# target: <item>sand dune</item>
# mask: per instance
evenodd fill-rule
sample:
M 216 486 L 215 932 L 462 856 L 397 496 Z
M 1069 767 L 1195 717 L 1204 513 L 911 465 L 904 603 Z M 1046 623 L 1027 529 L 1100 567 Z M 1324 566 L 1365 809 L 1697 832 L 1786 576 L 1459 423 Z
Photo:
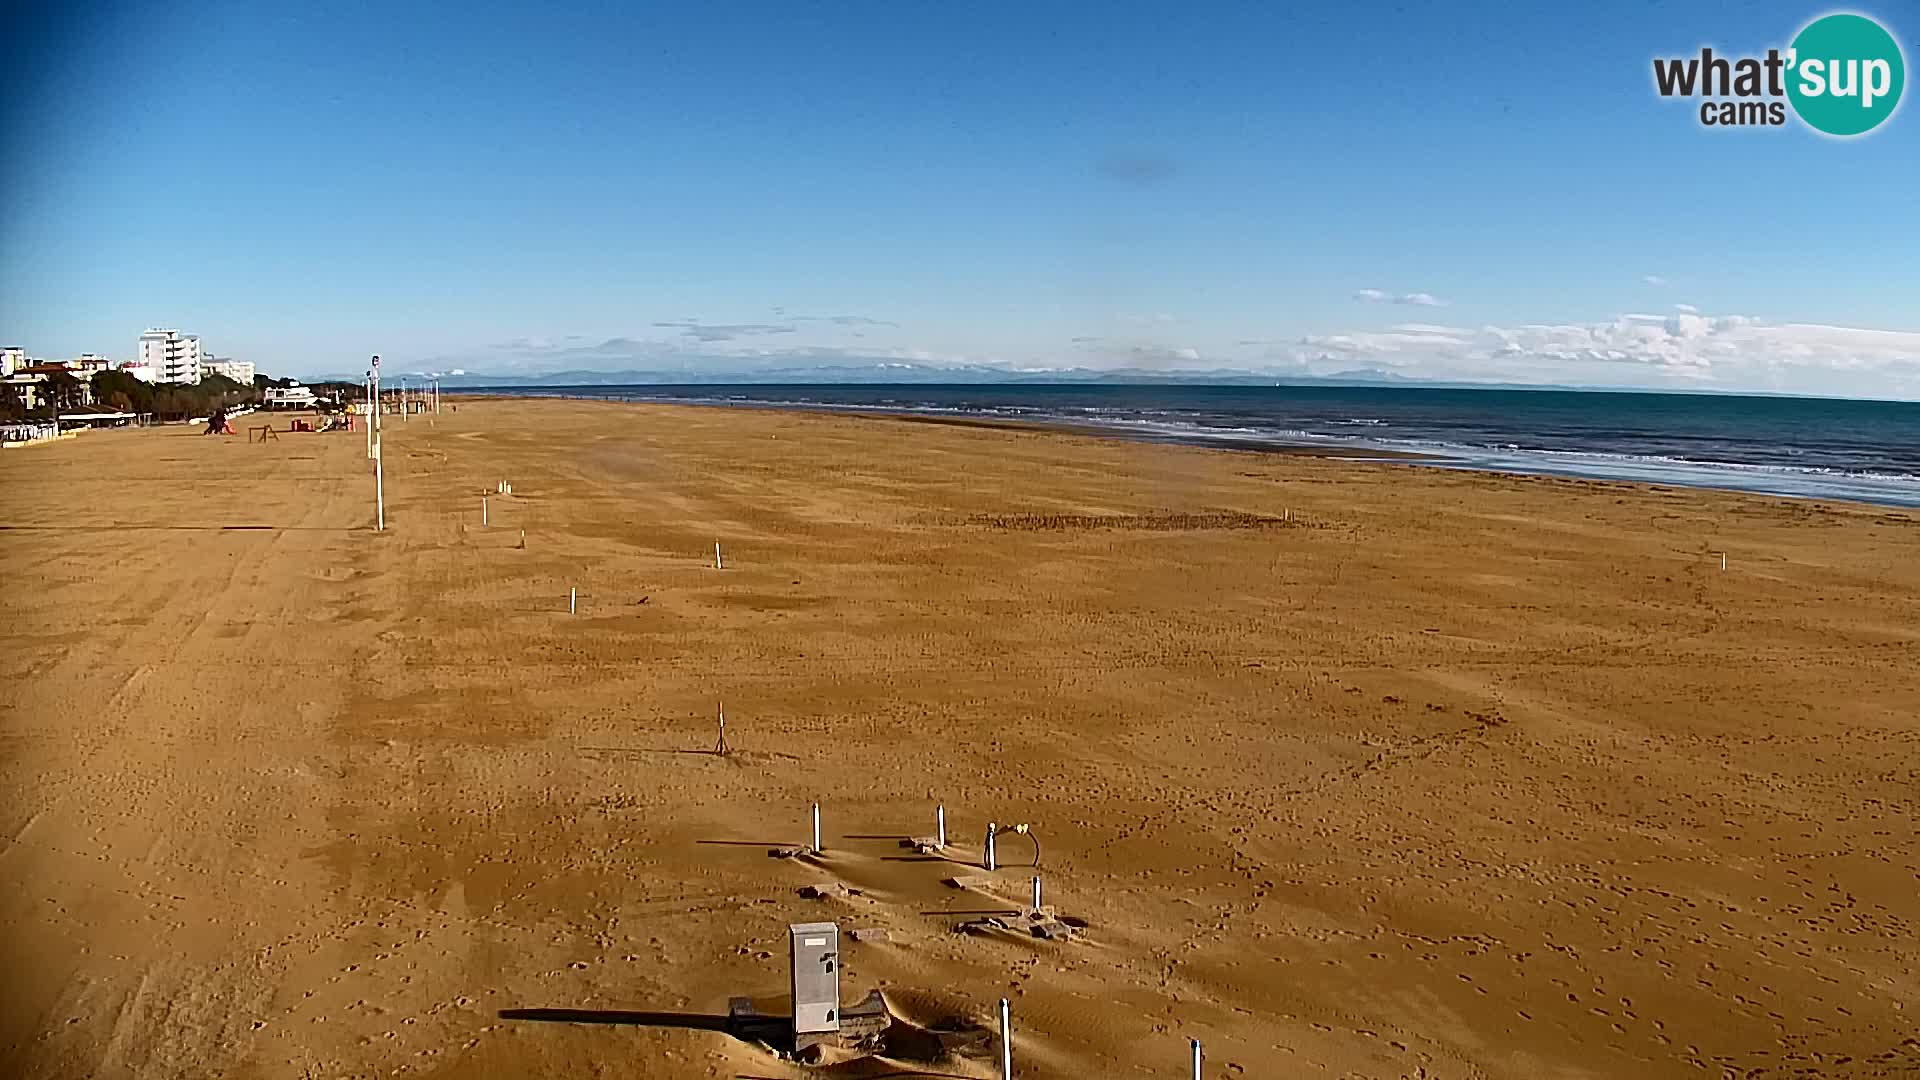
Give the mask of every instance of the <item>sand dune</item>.
M 734 995 L 784 1005 L 786 924 L 823 918 L 891 931 L 891 942 L 847 945 L 846 999 L 876 988 L 921 1024 L 1014 1001 L 1019 1077 L 1185 1077 L 1188 1037 L 1205 1040 L 1209 1077 L 1920 1076 L 1920 677 L 1920 518 L 1910 512 L 822 415 L 523 400 L 467 403 L 434 421 L 387 422 L 388 532 L 374 535 L 362 437 L 293 435 L 263 446 L 162 428 L 0 453 L 0 921 L 9 993 L 0 1015 L 0 1072 L 16 1077 L 821 1076 L 712 1029 Z M 1017 840 L 985 888 L 951 889 L 990 820 L 1033 824 L 1050 904 L 1091 924 L 1080 942 L 955 934 L 966 913 L 1018 906 L 1032 872 Z M 661 1013 L 642 1025 L 503 1020 L 503 1009 Z M 811 802 L 824 805 L 824 856 L 770 860 L 767 847 L 805 842 Z M 955 842 L 946 859 L 914 855 L 898 839 L 930 833 L 941 802 Z M 708 755 L 722 699 L 735 755 Z M 819 881 L 856 890 L 824 901 L 796 895 Z M 826 1071 L 843 1077 L 890 1072 L 883 1061 Z M 992 1076 L 964 1059 L 936 1073 Z

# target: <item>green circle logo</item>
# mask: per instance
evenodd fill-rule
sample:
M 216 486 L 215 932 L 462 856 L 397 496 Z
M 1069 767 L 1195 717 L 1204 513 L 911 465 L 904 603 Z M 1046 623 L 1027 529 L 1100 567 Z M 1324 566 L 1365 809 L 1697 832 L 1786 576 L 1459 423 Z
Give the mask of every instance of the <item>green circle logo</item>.
M 1815 130 L 1843 138 L 1863 134 L 1884 122 L 1897 108 L 1904 85 L 1904 60 L 1899 46 L 1891 34 L 1874 20 L 1855 14 L 1831 14 L 1811 22 L 1793 40 L 1789 54 L 1788 98 L 1799 117 Z

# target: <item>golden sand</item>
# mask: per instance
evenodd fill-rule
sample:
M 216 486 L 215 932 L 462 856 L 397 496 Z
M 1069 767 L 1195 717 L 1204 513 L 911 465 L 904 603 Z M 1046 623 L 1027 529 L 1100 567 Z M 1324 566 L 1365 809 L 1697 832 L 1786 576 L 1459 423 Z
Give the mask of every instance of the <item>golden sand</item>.
M 109 432 L 0 460 L 0 971 L 0 1074 L 21 1077 L 794 1077 L 821 1075 L 702 1025 L 739 995 L 784 1008 L 787 924 L 822 919 L 891 930 L 891 943 L 846 943 L 845 1000 L 882 987 L 900 1013 L 924 1021 L 1012 1002 L 1020 1078 L 1186 1077 L 1189 1036 L 1205 1041 L 1208 1077 L 1876 1077 L 1920 1074 L 1920 520 L 1914 512 L 822 415 L 550 401 L 470 402 L 434 421 L 387 419 L 388 532 L 372 533 L 372 482 L 360 434 L 293 435 L 259 446 L 181 428 Z M 1081 942 L 956 935 L 961 912 L 1018 906 L 1031 849 L 1010 837 L 988 890 L 944 887 L 961 868 L 900 848 L 899 837 L 928 834 L 944 802 L 959 864 L 974 860 L 987 821 L 1032 823 L 1050 904 L 1091 924 Z M 685 1027 L 503 1021 L 501 1009 L 545 1008 L 685 1013 Z M 767 858 L 768 846 L 805 843 L 811 802 L 823 804 L 825 855 L 815 863 Z M 734 755 L 708 755 L 724 700 Z M 796 890 L 827 880 L 858 893 L 807 901 Z M 934 1072 L 984 1078 L 998 1066 L 960 1059 Z M 830 1075 L 885 1075 L 899 1066 L 866 1061 Z

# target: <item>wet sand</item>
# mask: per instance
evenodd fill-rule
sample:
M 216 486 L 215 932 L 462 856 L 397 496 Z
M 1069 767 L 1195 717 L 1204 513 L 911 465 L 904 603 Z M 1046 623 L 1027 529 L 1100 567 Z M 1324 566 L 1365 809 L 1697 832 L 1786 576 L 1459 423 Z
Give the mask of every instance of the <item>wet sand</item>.
M 373 534 L 371 477 L 360 434 L 290 435 L 261 446 L 178 428 L 109 432 L 0 454 L 0 965 L 0 1074 L 25 1077 L 647 1076 L 768 1077 L 900 1075 L 885 1061 L 808 1071 L 711 1028 L 735 995 L 785 1007 L 787 924 L 822 919 L 892 931 L 890 944 L 845 943 L 844 1001 L 880 987 L 903 1016 L 927 1022 L 1012 1000 L 1021 1078 L 1185 1076 L 1188 1037 L 1205 1041 L 1209 1077 L 1894 1077 L 1920 1073 L 1920 677 L 1920 514 L 1899 510 L 822 414 L 528 400 L 463 402 L 457 414 L 387 422 L 388 532 Z M 947 805 L 955 864 L 973 861 L 987 820 L 1033 824 L 1050 904 L 1091 924 L 1081 942 L 954 934 L 965 913 L 1018 906 L 1030 850 L 1011 838 L 986 889 L 946 888 L 961 868 L 898 846 L 932 830 L 935 803 Z M 501 1019 L 520 1007 L 655 1013 L 646 1024 L 563 1024 Z M 815 862 L 768 859 L 768 846 L 805 843 L 811 802 L 824 804 L 826 852 Z M 795 890 L 829 880 L 858 894 L 806 901 Z M 709 755 L 722 699 L 734 755 Z M 961 1059 L 934 1072 L 985 1078 L 989 1065 Z

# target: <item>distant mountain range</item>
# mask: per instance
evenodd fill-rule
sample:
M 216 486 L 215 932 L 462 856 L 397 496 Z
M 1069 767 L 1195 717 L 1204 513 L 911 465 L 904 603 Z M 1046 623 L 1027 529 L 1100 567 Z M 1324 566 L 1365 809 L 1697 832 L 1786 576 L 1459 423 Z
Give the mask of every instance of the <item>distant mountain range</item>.
M 572 370 L 537 374 L 477 373 L 443 374 L 436 377 L 444 390 L 674 385 L 827 384 L 1015 384 L 1024 383 L 1302 386 L 1385 385 L 1442 389 L 1518 389 L 1567 390 L 1581 387 L 1554 385 L 1459 382 L 1416 379 L 1380 369 L 1357 369 L 1321 376 L 1267 373 L 1236 369 L 1181 370 L 1073 368 L 1022 370 L 986 365 L 938 366 L 888 362 L 865 365 L 810 366 L 737 371 L 645 370 L 600 371 Z M 424 374 L 389 371 L 386 378 L 390 385 L 396 379 L 421 380 Z M 320 381 L 360 382 L 359 376 L 335 376 Z

